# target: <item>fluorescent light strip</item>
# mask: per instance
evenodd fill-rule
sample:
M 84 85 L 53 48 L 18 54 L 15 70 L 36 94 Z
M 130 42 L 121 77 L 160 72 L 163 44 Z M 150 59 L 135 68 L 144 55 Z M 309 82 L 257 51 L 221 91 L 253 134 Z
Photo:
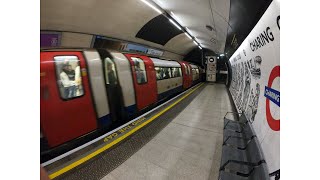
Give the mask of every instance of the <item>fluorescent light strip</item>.
M 203 49 L 201 48 L 203 47 L 199 46 L 200 49 Z
M 192 39 L 192 38 L 189 34 L 185 32 L 186 36 L 190 39 Z
M 192 41 L 197 45 L 198 47 L 198 43 L 196 41 Z
M 162 11 L 157 8 L 146 0 L 140 0 L 156 11 L 160 14 L 162 14 Z
M 192 37 L 187 33 L 189 33 L 189 29 L 186 27 L 185 26 L 186 32 L 185 33 L 188 38 L 192 40 Z M 174 19 L 179 23 L 179 20 L 175 14 L 171 11 L 171 14 Z M 177 25 L 173 20 L 169 19 L 171 23 L 172 23 L 180 30 L 181 30 L 180 26 Z
M 171 13 L 172 17 L 179 23 L 180 23 L 180 20 L 176 17 L 178 16 L 174 16 L 176 15 L 172 12 Z
M 168 20 L 173 24 L 180 30 L 181 30 L 181 27 L 178 26 L 180 25 L 178 25 L 171 19 Z
M 171 15 L 176 19 L 177 18 L 173 12 L 171 10 Z

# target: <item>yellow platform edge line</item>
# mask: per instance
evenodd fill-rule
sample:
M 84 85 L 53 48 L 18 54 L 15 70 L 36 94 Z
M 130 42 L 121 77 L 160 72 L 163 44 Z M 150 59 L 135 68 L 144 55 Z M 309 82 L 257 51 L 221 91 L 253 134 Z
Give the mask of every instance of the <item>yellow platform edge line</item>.
M 115 140 L 110 143 L 106 145 L 86 156 L 61 169 L 49 175 L 49 179 L 53 179 L 76 167 L 87 161 L 106 150 L 118 143 L 122 141 L 124 139 L 140 129 L 151 122 L 158 117 L 170 109 L 188 96 L 203 85 L 205 83 L 202 83 L 189 92 L 172 104 L 153 116 L 149 119 L 133 129 Z

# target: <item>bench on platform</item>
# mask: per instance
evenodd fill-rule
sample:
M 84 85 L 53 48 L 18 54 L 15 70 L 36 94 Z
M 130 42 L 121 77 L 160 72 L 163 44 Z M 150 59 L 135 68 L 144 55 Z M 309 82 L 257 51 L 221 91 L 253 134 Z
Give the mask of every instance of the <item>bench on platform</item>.
M 219 180 L 234 180 L 238 179 L 255 180 L 261 180 L 270 179 L 269 177 L 267 165 L 263 156 L 260 145 L 257 138 L 252 129 L 251 125 L 243 113 L 227 112 L 224 118 L 223 144 L 222 151 L 220 171 L 219 176 Z M 227 118 L 228 113 L 237 114 L 240 120 L 237 121 Z

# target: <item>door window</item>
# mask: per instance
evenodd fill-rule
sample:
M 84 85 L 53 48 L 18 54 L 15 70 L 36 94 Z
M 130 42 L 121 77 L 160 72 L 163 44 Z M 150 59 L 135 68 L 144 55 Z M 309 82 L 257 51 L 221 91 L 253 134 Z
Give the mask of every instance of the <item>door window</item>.
M 60 95 L 62 99 L 66 100 L 78 97 L 84 95 L 84 90 L 82 85 L 82 81 L 80 67 L 80 61 L 77 56 L 55 56 L 54 58 L 56 69 L 57 84 L 58 84 Z
M 183 66 L 184 64 L 185 74 L 188 75 L 188 72 L 187 67 L 184 63 Z
M 188 68 L 187 67 L 188 71 L 189 76 L 191 74 L 191 70 L 190 66 L 187 66 Z
M 116 68 L 114 62 L 108 57 L 104 59 L 105 63 L 104 61 L 105 74 L 106 84 L 109 85 L 116 85 L 118 83 L 117 78 Z
M 133 60 L 134 64 L 134 69 L 137 79 L 138 84 L 142 84 L 147 83 L 147 79 L 145 65 L 142 59 L 134 57 L 130 58 Z

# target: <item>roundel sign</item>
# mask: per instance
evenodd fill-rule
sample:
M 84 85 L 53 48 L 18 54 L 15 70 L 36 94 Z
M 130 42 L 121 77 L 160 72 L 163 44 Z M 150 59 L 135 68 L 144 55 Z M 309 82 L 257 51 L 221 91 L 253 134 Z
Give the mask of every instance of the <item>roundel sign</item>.
M 270 101 L 280 107 L 280 92 L 277 90 L 272 88 L 273 81 L 278 77 L 280 77 L 280 66 L 275 66 L 272 70 L 269 77 L 268 84 L 269 85 L 265 86 L 265 91 L 264 95 L 266 98 L 266 116 L 268 124 L 272 130 L 277 131 L 281 130 L 280 129 L 280 119 L 275 119 L 272 115 L 270 109 Z

